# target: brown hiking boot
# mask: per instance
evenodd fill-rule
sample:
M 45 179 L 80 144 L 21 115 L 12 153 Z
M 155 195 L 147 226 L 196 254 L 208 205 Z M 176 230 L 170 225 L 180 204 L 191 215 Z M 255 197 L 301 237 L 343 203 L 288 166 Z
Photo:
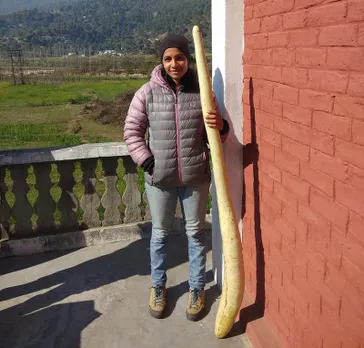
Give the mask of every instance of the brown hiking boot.
M 163 286 L 152 286 L 151 289 L 149 304 L 149 311 L 152 317 L 159 319 L 162 317 L 164 310 L 166 306 L 166 288 Z
M 188 320 L 195 321 L 198 319 L 204 308 L 205 296 L 205 291 L 202 289 L 191 289 L 190 287 L 189 293 L 188 306 L 186 311 L 186 315 Z

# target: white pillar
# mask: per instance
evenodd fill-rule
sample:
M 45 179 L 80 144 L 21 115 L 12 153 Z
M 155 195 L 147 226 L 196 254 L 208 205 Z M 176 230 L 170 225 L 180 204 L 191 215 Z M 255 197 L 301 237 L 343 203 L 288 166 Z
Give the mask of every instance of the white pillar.
M 229 121 L 230 125 L 230 134 L 224 145 L 224 150 L 228 176 L 229 187 L 236 216 L 238 220 L 240 234 L 242 231 L 242 223 L 241 219 L 243 187 L 242 140 L 242 114 L 243 72 L 242 59 L 244 44 L 244 2 L 235 0 L 212 0 L 212 73 L 213 89 L 216 95 L 223 117 Z M 216 283 L 221 289 L 223 280 L 223 265 L 221 240 L 217 210 L 217 203 L 215 197 L 215 193 L 213 190 L 212 217 L 212 246 L 213 268 Z

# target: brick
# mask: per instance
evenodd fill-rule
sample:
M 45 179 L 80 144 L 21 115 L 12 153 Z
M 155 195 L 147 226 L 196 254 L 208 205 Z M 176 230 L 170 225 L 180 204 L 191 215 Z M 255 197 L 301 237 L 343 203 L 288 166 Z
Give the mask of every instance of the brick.
M 294 175 L 298 176 L 299 174 L 299 160 L 296 158 L 290 155 L 284 153 L 276 149 L 275 154 L 275 164 L 280 168 Z
M 307 299 L 309 303 L 309 307 L 315 306 L 313 307 L 320 307 L 320 305 L 321 301 L 320 296 L 317 292 L 313 290 L 311 284 L 308 283 L 306 279 L 298 275 L 294 274 L 293 284 L 297 290 L 303 297 Z M 310 347 L 312 346 L 308 346 L 306 347 Z
M 358 74 L 352 73 L 350 76 L 349 80 L 348 91 L 348 95 L 355 96 L 364 97 L 364 87 L 363 89 L 364 83 L 364 74 Z
M 347 17 L 349 21 L 364 21 L 364 4 L 362 0 L 352 0 L 354 1 L 349 1 L 348 6 L 348 13 Z
M 357 42 L 358 34 L 358 29 L 357 25 L 353 24 L 349 24 L 347 25 L 338 25 L 322 28 L 319 35 L 319 42 L 318 40 L 320 46 L 356 46 Z
M 260 79 L 255 79 L 254 78 L 253 83 L 254 94 L 256 94 L 271 98 L 273 97 L 273 95 L 274 83 Z
M 346 183 L 352 186 L 357 189 L 364 191 L 364 170 L 363 170 L 352 165 L 349 165 L 349 177 Z
M 364 245 L 364 218 L 362 218 L 356 214 L 352 212 L 350 212 L 348 228 L 348 236 L 358 241 L 363 247 Z
M 276 182 L 274 184 L 274 194 L 278 199 L 292 208 L 292 209 L 297 210 L 297 198 L 283 186 Z
M 246 5 L 244 6 L 247 6 L 257 4 L 262 2 L 266 0 L 246 0 L 244 4 Z
M 268 191 L 264 189 L 261 189 L 262 198 L 262 202 L 269 206 L 270 209 L 276 214 L 280 216 L 281 214 L 282 207 L 282 203 L 271 193 Z
M 268 43 L 268 35 L 266 34 L 254 34 L 250 35 L 246 35 L 245 38 L 245 46 L 252 49 L 263 49 L 267 47 Z
M 303 335 L 303 339 L 301 345 L 301 347 L 320 348 L 322 348 L 322 337 L 318 334 L 316 330 L 312 328 L 308 328 Z
M 281 69 L 280 67 L 276 67 L 270 66 L 269 67 L 261 66 L 257 71 L 256 76 L 261 79 L 264 79 L 269 81 L 280 82 L 282 74 Z
M 273 124 L 274 118 L 275 117 L 270 114 L 265 112 L 258 109 L 258 110 L 255 111 L 255 118 L 256 126 L 262 126 L 266 128 L 273 129 Z
M 347 73 L 329 71 L 309 70 L 309 73 L 307 83 L 307 88 L 321 91 L 330 92 L 334 92 L 345 93 L 347 88 L 349 78 Z
M 364 61 L 362 58 L 364 55 L 364 48 L 338 47 L 331 47 L 327 49 L 327 67 L 331 69 L 344 70 L 358 71 L 360 72 L 364 71 Z
M 319 111 L 313 111 L 313 121 L 312 125 L 314 129 L 330 134 L 342 139 L 350 141 L 351 139 L 351 120 L 347 118 L 343 117 L 335 116 L 331 114 Z M 363 125 L 364 128 L 364 122 Z
M 334 152 L 335 140 L 334 136 L 324 133 L 317 131 L 313 129 L 312 132 L 311 147 L 324 153 L 329 155 L 334 156 Z
M 323 283 L 326 266 L 327 261 L 324 255 L 315 249 L 309 246 L 304 249 L 304 253 L 308 262 L 308 281 L 312 287 L 316 291 L 321 287 L 319 286 Z
M 261 50 L 255 49 L 254 51 L 253 49 L 251 61 L 253 64 L 260 65 L 271 65 L 272 63 L 272 50 L 269 50 L 265 49 Z
M 269 16 L 277 14 L 286 12 L 292 9 L 294 4 L 294 0 L 266 0 L 268 1 L 255 5 L 254 9 L 254 13 L 255 17 L 260 17 Z
M 334 108 L 334 112 L 335 114 L 344 116 L 351 117 L 364 121 L 364 98 L 355 98 L 343 96 L 337 96 L 335 99 Z
M 260 141 L 259 146 L 259 156 L 268 160 L 272 162 L 274 162 L 274 147 L 270 144 L 263 141 Z
M 347 329 L 354 332 L 360 337 L 362 343 L 363 341 L 364 343 L 364 338 L 363 325 L 364 321 L 363 314 L 359 307 L 357 306 L 352 306 L 344 296 L 343 298 L 341 308 L 341 321 L 342 325 L 345 325 Z
M 362 24 L 359 24 L 358 41 L 358 45 L 360 46 L 363 46 L 364 44 L 364 23 L 360 23 Z
M 359 216 L 364 217 L 364 195 L 362 191 L 359 191 L 351 186 L 342 183 L 337 180 L 335 184 L 336 196 L 336 200 L 359 215 Z
M 265 32 L 278 31 L 282 30 L 282 25 L 283 19 L 282 15 L 273 15 L 275 16 L 270 16 L 262 18 L 261 28 L 262 32 Z
M 266 174 L 272 179 L 278 182 L 281 182 L 281 171 L 277 166 L 270 162 L 266 160 L 260 160 L 260 167 L 262 171 Z
M 307 232 L 308 234 L 307 222 L 303 220 L 300 216 L 299 217 L 295 208 L 294 210 L 294 206 L 288 205 L 283 205 L 282 214 L 283 219 L 292 227 L 296 230 L 296 243 L 306 244 L 307 240 Z
M 293 280 L 293 269 L 291 263 L 291 261 L 295 259 L 294 242 L 287 242 L 287 239 L 286 239 L 282 237 L 282 241 L 281 254 L 283 263 L 279 265 L 281 268 L 283 273 L 288 279 Z M 277 223 L 277 220 L 274 222 Z M 289 225 L 288 228 L 290 228 Z M 293 233 L 292 230 L 291 233 Z
M 353 263 L 345 256 L 343 256 L 341 272 L 349 281 L 349 282 L 360 289 L 364 289 L 364 271 L 362 270 Z
M 298 91 L 296 88 L 284 85 L 278 84 L 274 87 L 274 92 L 273 96 L 275 100 L 277 100 L 290 104 L 294 104 L 294 105 L 298 104 Z
M 274 229 L 272 228 L 273 224 L 262 216 L 261 223 L 261 230 L 265 235 L 269 236 L 270 241 L 268 245 L 268 248 L 265 249 L 265 255 L 270 255 L 268 251 L 270 246 L 273 245 L 280 250 L 281 248 L 281 238 L 280 234 L 275 233 Z M 276 217 L 279 218 L 279 217 L 280 216 Z
M 290 85 L 294 87 L 306 88 L 308 79 L 308 71 L 307 69 L 303 69 L 293 68 L 283 67 L 282 70 L 282 82 L 288 85 Z
M 257 66 L 249 64 L 244 64 L 244 76 L 247 78 L 256 76 L 257 72 Z
M 293 272 L 293 279 L 296 277 L 301 277 L 305 279 L 307 279 L 307 273 L 308 263 L 306 258 L 304 254 L 303 255 L 305 244 L 302 245 L 297 238 L 303 238 L 303 236 L 299 234 L 296 229 L 296 238 L 295 259 L 291 260 Z
M 281 148 L 281 135 L 272 130 L 268 129 L 264 127 L 261 127 L 260 132 L 261 130 L 261 139 L 277 148 Z
M 273 65 L 276 66 L 293 66 L 295 61 L 295 54 L 294 50 L 286 48 L 273 48 Z
M 322 298 L 321 305 L 322 303 L 321 313 L 323 320 L 329 324 L 332 328 L 333 321 L 332 323 L 329 318 L 327 319 L 327 314 L 336 316 L 335 320 L 339 319 L 338 318 L 340 307 L 340 299 L 341 295 L 339 291 L 335 288 L 330 288 L 323 282 L 318 283 L 316 282 L 312 284 L 314 290 L 321 294 Z M 326 270 L 326 263 L 325 268 L 326 272 Z
M 364 168 L 364 147 L 359 145 L 337 139 L 335 146 L 335 157 L 352 164 L 361 168 Z
M 308 162 L 309 160 L 309 156 L 310 150 L 308 146 L 299 143 L 286 137 L 282 137 L 282 150 L 287 153 L 301 160 L 301 161 Z
M 327 5 L 313 8 L 308 11 L 307 20 L 307 26 L 312 27 L 318 27 L 330 25 L 336 25 L 345 22 L 346 18 L 346 13 L 347 11 L 345 2 L 338 2 L 331 4 Z
M 283 296 L 290 300 L 294 305 L 296 310 L 297 309 L 302 313 L 306 315 L 308 314 L 308 299 L 303 296 L 297 289 L 293 284 L 291 281 L 284 277 L 283 276 L 283 280 L 284 284 L 282 288 Z
M 347 224 L 349 216 L 349 212 L 345 207 L 338 203 L 334 201 L 332 197 L 327 196 L 315 189 L 311 189 L 310 202 L 310 206 L 313 210 L 317 212 L 323 217 L 339 228 L 345 231 Z
M 296 0 L 295 4 L 295 8 L 299 9 L 303 8 L 307 8 L 313 6 L 313 5 L 317 5 L 322 3 L 322 0 Z
M 302 28 L 306 26 L 307 26 L 308 12 L 307 10 L 303 10 L 301 11 L 297 11 L 288 13 L 283 15 L 283 28 L 285 29 L 289 29 Z
M 247 34 L 259 33 L 260 31 L 261 20 L 259 19 L 250 19 L 252 20 L 248 20 L 244 21 L 244 33 Z
M 244 18 L 245 20 L 249 20 L 253 18 L 253 12 L 254 6 L 245 6 L 244 11 Z
M 310 156 L 310 164 L 315 168 L 329 175 L 338 180 L 345 182 L 348 178 L 348 165 L 343 162 L 339 159 L 333 157 L 318 151 L 314 149 L 311 149 Z
M 273 227 L 277 233 L 281 234 L 282 237 L 284 241 L 285 241 L 290 245 L 294 246 L 295 244 L 295 231 L 293 228 L 286 224 L 282 218 L 276 220 Z
M 329 229 L 321 230 L 316 229 L 310 225 L 308 227 L 308 240 L 307 244 L 311 246 L 311 247 L 319 252 L 324 255 L 330 265 L 338 270 L 340 269 L 341 265 L 341 254 L 335 249 L 330 245 L 330 241 L 331 237 Z M 326 222 L 323 218 L 321 222 Z
M 274 181 L 267 175 L 261 171 L 259 174 L 259 181 L 260 185 L 261 185 L 267 189 L 268 191 L 273 192 L 273 185 Z
M 300 168 L 300 177 L 314 187 L 320 190 L 332 198 L 334 195 L 334 180 L 331 176 L 324 173 L 311 167 L 311 166 L 307 164 L 301 163 Z
M 268 47 L 286 47 L 289 41 L 289 33 L 287 32 L 275 32 L 273 33 L 269 33 L 268 40 Z
M 328 328 L 322 330 L 322 337 L 323 343 L 322 348 L 344 348 L 342 340 L 343 340 L 343 336 L 336 330 L 331 326 L 331 327 L 326 327 Z
M 317 37 L 318 39 L 319 30 L 310 28 L 308 29 L 304 29 L 291 31 L 289 34 L 290 35 L 289 40 L 289 44 L 296 47 L 312 47 L 317 46 Z
M 321 293 L 322 298 L 321 303 L 321 317 L 320 319 L 325 322 L 331 327 L 335 327 L 340 325 L 339 319 L 340 305 L 341 300 L 339 295 L 336 295 L 331 289 L 327 289 L 327 291 L 323 294 Z M 337 343 L 330 347 L 342 348 L 340 342 L 335 342 Z M 336 303 L 329 303 L 329 300 L 331 296 L 333 302 L 336 298 Z M 327 292 L 330 292 L 328 298 L 323 295 L 327 296 Z M 323 291 L 322 287 L 321 285 L 320 290 Z
M 309 199 L 309 193 L 310 185 L 298 178 L 291 175 L 287 173 L 283 172 L 282 175 L 282 184 L 287 190 L 291 192 L 302 201 L 306 203 L 308 203 Z
M 243 62 L 249 64 L 247 63 L 253 64 L 251 63 L 252 59 L 253 50 L 248 48 L 246 48 L 244 49 L 243 58 Z
M 299 202 L 298 208 L 299 216 L 303 219 L 317 231 L 320 231 L 320 235 L 324 234 L 328 236 L 329 239 L 330 235 L 330 224 L 319 215 L 307 206 Z M 309 234 L 309 242 L 310 240 L 310 232 Z
M 346 235 L 346 231 L 344 230 L 333 227 L 331 234 L 331 245 L 335 248 L 352 262 L 364 272 L 364 247 L 355 240 L 350 237 Z
M 301 143 L 306 145 L 310 145 L 311 143 L 312 133 L 312 129 L 290 121 L 291 120 L 275 118 L 274 123 L 274 130 L 281 134 L 291 138 Z
M 297 106 L 283 103 L 283 117 L 295 122 L 302 124 L 302 125 L 310 127 L 312 122 L 311 120 L 312 118 L 312 111 L 309 109 L 302 108 Z
M 314 110 L 319 110 L 323 111 L 330 112 L 332 111 L 334 102 L 334 98 L 324 93 L 315 92 L 310 90 L 300 90 L 299 97 L 299 105 L 306 108 L 311 108 Z
M 280 101 L 275 100 L 271 98 L 267 98 L 263 96 L 261 96 L 260 99 L 259 106 L 261 110 L 271 114 L 278 117 L 282 117 L 282 102 Z
M 327 54 L 326 49 L 320 48 L 312 48 L 305 47 L 301 48 L 297 48 L 296 53 L 296 64 L 300 67 L 308 67 L 319 68 L 325 66 Z
M 279 299 L 279 313 L 281 314 L 281 318 L 285 321 L 285 323 L 281 322 L 282 326 L 288 328 L 289 325 L 292 324 L 294 315 L 294 305 L 287 297 L 281 296 Z M 289 332 L 288 330 L 288 335 L 285 336 L 289 338 Z
M 355 283 L 351 283 L 345 276 L 329 263 L 328 263 L 325 276 L 325 284 L 329 287 L 335 288 L 340 293 L 346 296 L 343 296 L 349 303 L 357 308 L 364 308 L 364 297 L 361 292 L 358 288 Z

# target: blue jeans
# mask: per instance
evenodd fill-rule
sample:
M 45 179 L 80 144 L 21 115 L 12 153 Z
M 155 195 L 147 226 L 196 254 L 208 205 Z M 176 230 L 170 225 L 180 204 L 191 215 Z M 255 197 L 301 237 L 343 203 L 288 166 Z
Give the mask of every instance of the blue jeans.
M 166 269 L 166 253 L 168 238 L 174 227 L 175 214 L 178 197 L 180 199 L 187 237 L 188 243 L 189 271 L 189 287 L 194 288 L 203 289 L 205 285 L 206 253 L 206 233 L 205 228 L 206 206 L 210 182 L 194 187 L 184 187 L 160 188 L 146 184 L 145 185 L 152 218 L 152 234 L 150 242 L 151 273 L 152 281 L 152 286 L 160 285 L 165 286 L 167 280 Z

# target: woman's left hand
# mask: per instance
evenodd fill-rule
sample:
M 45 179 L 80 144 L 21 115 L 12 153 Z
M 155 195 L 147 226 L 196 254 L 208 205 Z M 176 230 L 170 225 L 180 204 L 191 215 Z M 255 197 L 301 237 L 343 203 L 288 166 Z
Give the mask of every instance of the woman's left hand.
M 213 109 L 209 111 L 208 111 L 206 116 L 205 117 L 205 121 L 207 125 L 211 128 L 217 128 L 220 132 L 223 128 L 223 121 L 219 111 L 217 109 Z

